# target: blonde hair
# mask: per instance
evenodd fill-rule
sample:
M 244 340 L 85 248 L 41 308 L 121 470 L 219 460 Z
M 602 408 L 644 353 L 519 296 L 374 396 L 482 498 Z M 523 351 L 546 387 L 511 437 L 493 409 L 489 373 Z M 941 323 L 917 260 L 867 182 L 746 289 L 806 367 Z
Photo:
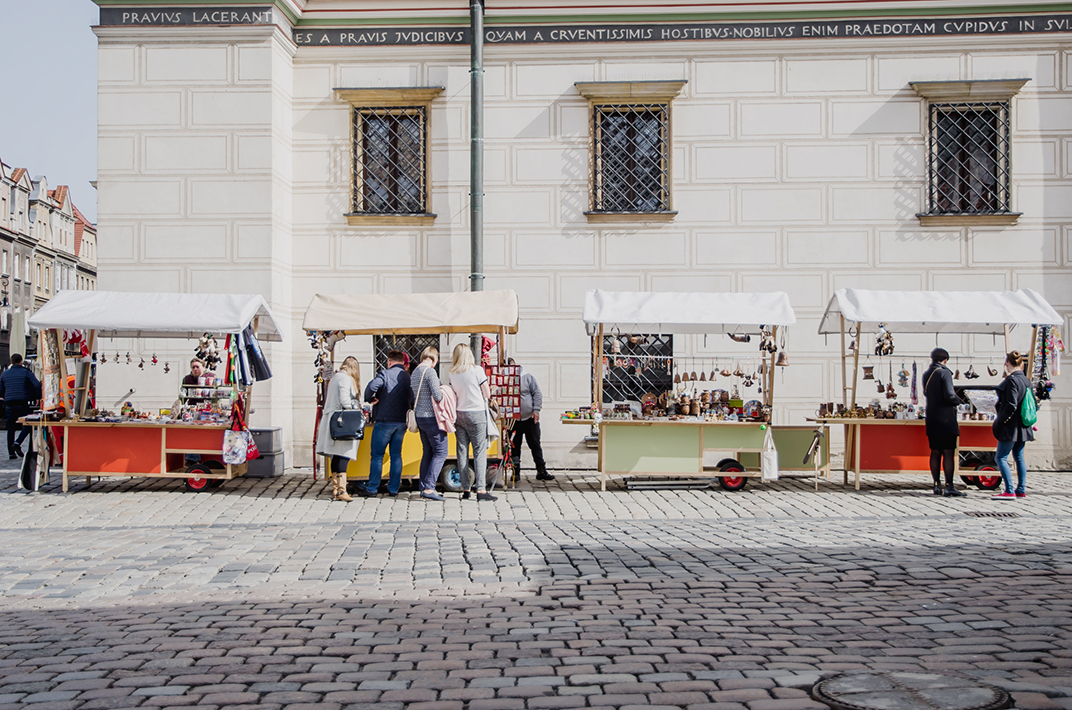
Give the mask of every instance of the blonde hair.
M 352 356 L 348 356 L 343 361 L 340 367 L 340 372 L 346 372 L 353 381 L 356 390 L 359 394 L 361 390 L 360 373 L 360 365 L 358 360 Z
M 1007 352 L 1006 361 L 1012 368 L 1022 368 L 1024 364 L 1024 356 L 1018 351 Z
M 437 348 L 433 346 L 427 346 L 421 353 L 420 358 L 420 362 L 424 362 L 426 360 L 436 360 L 439 356 L 439 352 Z
M 451 373 L 461 373 L 467 371 L 475 366 L 475 359 L 469 346 L 464 343 L 458 343 L 453 350 L 452 363 L 450 370 Z

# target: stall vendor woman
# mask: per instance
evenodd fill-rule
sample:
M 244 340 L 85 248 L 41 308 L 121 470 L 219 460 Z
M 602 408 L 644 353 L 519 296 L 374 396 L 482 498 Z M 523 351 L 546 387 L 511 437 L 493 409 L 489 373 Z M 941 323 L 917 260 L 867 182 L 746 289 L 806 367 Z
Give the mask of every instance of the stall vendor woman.
M 196 386 L 201 384 L 200 378 L 205 376 L 205 371 L 206 367 L 205 362 L 198 358 L 193 358 L 190 362 L 190 366 L 191 372 L 183 378 L 182 384 L 185 386 Z M 187 401 L 194 404 L 206 401 L 204 398 L 188 398 Z

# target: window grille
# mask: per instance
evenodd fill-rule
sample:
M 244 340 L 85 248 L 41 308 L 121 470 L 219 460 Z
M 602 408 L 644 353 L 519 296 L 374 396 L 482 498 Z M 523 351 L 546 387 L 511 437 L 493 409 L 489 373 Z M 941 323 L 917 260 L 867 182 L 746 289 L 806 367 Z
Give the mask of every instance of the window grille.
M 440 351 L 440 365 L 443 360 L 443 355 L 438 334 L 419 334 L 415 335 L 402 335 L 374 336 L 374 373 L 385 369 L 387 365 L 387 352 L 396 349 L 408 354 L 410 358 L 411 367 L 419 364 L 420 354 L 426 347 L 431 346 Z M 438 364 L 435 371 L 439 374 L 440 369 Z M 449 363 L 449 353 L 447 359 Z
M 673 387 L 673 336 L 669 334 L 650 334 L 604 335 L 603 364 L 603 403 L 608 404 L 615 401 L 639 401 L 644 394 L 651 393 L 657 396 Z M 594 399 L 595 368 L 593 366 L 592 377 Z
M 594 163 L 593 198 L 593 210 L 597 212 L 656 212 L 669 210 L 669 132 L 667 103 L 650 105 L 597 105 L 593 109 Z
M 409 214 L 426 212 L 426 107 L 393 107 L 389 108 L 355 108 L 353 114 L 354 147 L 353 166 L 353 211 L 358 214 Z
M 1010 212 L 1010 181 L 1009 102 L 974 103 L 930 104 L 929 189 L 930 214 L 993 214 Z

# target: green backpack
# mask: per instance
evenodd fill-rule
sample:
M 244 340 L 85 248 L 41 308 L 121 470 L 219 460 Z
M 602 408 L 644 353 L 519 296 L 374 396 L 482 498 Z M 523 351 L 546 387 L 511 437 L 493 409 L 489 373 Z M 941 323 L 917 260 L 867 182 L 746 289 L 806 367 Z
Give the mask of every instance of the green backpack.
M 1026 391 L 1020 407 L 1020 416 L 1023 426 L 1028 427 L 1033 426 L 1037 421 L 1037 402 L 1030 386 Z

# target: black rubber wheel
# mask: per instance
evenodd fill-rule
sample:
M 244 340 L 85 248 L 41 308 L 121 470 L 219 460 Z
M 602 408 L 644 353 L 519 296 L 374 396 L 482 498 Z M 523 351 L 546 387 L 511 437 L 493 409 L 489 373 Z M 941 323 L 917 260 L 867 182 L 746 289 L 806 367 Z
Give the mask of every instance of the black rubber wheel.
M 968 485 L 978 485 L 978 477 L 974 476 L 967 475 L 963 475 L 959 477 L 962 481 L 962 482 Z
M 973 484 L 983 490 L 995 490 L 1002 486 L 1003 479 L 997 466 L 993 464 L 981 464 L 974 470 L 982 472 L 995 472 L 991 475 L 982 474 L 974 477 Z
M 213 479 L 206 477 L 206 474 L 211 474 L 211 468 L 207 465 L 203 463 L 196 463 L 187 467 L 186 473 L 190 474 L 185 481 L 185 486 L 188 491 L 199 492 L 209 491 L 213 486 Z
M 445 492 L 460 492 L 464 490 L 467 484 L 467 479 L 463 478 L 463 475 L 459 469 L 456 461 L 449 461 L 444 464 L 439 477 L 440 484 Z
M 739 491 L 746 487 L 748 479 L 742 475 L 723 475 L 718 478 L 719 484 L 725 491 Z M 734 473 L 743 474 L 745 470 L 744 466 L 735 460 L 729 459 L 719 467 L 719 472 L 724 474 L 728 473 L 732 474 Z

